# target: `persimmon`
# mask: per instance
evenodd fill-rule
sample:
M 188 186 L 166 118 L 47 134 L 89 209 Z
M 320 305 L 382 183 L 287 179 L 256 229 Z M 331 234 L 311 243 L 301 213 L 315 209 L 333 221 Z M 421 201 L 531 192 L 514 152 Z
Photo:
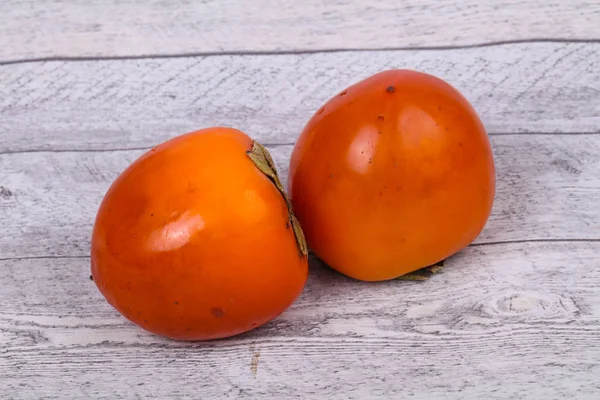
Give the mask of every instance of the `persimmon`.
M 307 278 L 308 266 L 304 238 L 277 175 L 275 166 L 268 152 L 242 132 L 231 128 L 209 128 L 176 137 L 152 149 L 133 162 L 112 184 L 99 207 L 92 235 L 91 252 L 92 278 L 108 302 L 130 321 L 155 334 L 181 340 L 203 340 L 223 338 L 243 333 L 268 322 L 284 311 L 301 293 Z
M 388 280 L 434 264 L 452 255 L 468 245 L 480 234 L 491 212 L 495 190 L 495 167 L 488 136 L 475 110 L 462 94 L 445 81 L 425 73 L 409 70 L 388 70 L 374 75 L 348 88 L 332 98 L 312 116 L 304 128 L 293 150 L 289 171 L 288 190 L 296 215 L 302 225 L 309 247 L 331 267 L 353 278 L 368 281 Z

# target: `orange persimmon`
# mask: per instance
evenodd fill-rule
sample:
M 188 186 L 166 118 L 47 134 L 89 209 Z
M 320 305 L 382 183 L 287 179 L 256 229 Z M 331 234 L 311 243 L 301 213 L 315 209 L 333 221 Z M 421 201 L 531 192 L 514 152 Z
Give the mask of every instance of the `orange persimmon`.
M 92 278 L 108 302 L 130 321 L 153 333 L 175 339 L 188 340 L 207 340 L 227 337 L 242 333 L 268 322 L 284 311 L 300 294 L 307 278 L 308 267 L 304 238 L 279 181 L 271 157 L 263 147 L 240 131 L 229 128 L 210 128 L 179 136 L 154 148 L 133 162 L 115 181 L 106 194 L 99 208 L 93 231 L 91 247 L 91 264 Z
M 470 244 L 481 232 L 490 214 L 495 192 L 495 168 L 488 136 L 475 110 L 457 90 L 444 81 L 428 74 L 407 70 L 389 70 L 374 75 L 348 88 L 330 100 L 314 114 L 305 127 L 293 150 L 289 172 L 289 193 L 295 213 L 302 225 L 309 247 L 331 267 L 347 275 L 361 280 L 372 281 L 392 279 L 441 261 Z

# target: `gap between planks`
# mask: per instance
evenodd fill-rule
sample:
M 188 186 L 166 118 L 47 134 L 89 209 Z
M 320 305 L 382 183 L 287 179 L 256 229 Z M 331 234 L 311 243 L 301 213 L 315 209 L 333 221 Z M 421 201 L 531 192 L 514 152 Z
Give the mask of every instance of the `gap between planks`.
M 600 39 L 579 39 L 557 38 L 535 38 L 531 39 L 508 40 L 462 45 L 430 46 L 410 46 L 367 48 L 346 48 L 285 50 L 275 51 L 232 51 L 210 52 L 197 52 L 166 54 L 157 54 L 110 56 L 56 56 L 15 59 L 0 61 L 0 67 L 10 65 L 43 62 L 71 62 L 96 61 L 142 60 L 207 57 L 232 56 L 264 56 L 317 54 L 326 53 L 351 53 L 397 51 L 430 51 L 434 50 L 445 51 L 515 45 L 522 44 L 551 43 L 557 44 L 580 43 L 595 44 L 600 43 Z
M 140 151 L 147 151 L 154 147 L 152 146 L 145 146 L 141 147 L 130 147 L 98 149 L 70 149 L 66 148 L 60 149 L 38 149 L 16 150 L 14 151 L 10 150 L 0 151 L 0 155 L 26 154 L 35 153 L 98 153 L 117 152 Z M 567 135 L 571 135 L 575 136 L 580 135 L 600 135 L 600 131 L 596 132 L 488 132 L 488 136 L 546 136 Z M 295 145 L 294 141 L 287 143 L 262 143 L 265 147 L 272 148 L 291 146 Z
M 492 246 L 512 244 L 539 243 L 595 243 L 600 242 L 600 238 L 566 238 L 564 239 L 529 239 L 517 240 L 501 241 L 479 242 L 473 243 L 466 247 L 473 247 Z M 41 259 L 89 259 L 90 255 L 49 255 L 43 256 L 30 256 L 16 257 L 0 258 L 0 262 L 7 261 L 40 260 Z

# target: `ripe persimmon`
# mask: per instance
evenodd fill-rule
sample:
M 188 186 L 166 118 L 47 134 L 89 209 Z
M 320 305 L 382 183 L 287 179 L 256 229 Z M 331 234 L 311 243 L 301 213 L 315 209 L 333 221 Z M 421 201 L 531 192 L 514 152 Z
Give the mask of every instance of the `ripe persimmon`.
M 434 264 L 450 256 L 470 244 L 481 232 L 491 212 L 495 189 L 495 168 L 488 136 L 474 108 L 457 90 L 444 81 L 428 74 L 407 70 L 389 70 L 374 75 L 350 87 L 331 99 L 313 115 L 306 125 L 293 150 L 289 171 L 289 193 L 295 212 L 303 227 L 309 247 L 331 267 L 347 275 L 361 280 L 374 281 L 391 279 Z
M 188 340 L 203 340 L 223 338 L 242 333 L 268 322 L 284 311 L 302 291 L 307 278 L 308 266 L 304 239 L 279 180 L 271 157 L 262 146 L 240 131 L 229 128 L 210 128 L 178 136 L 152 149 L 133 162 L 113 183 L 100 205 L 93 231 L 91 247 L 92 278 L 108 302 L 130 321 L 153 333 L 175 339 Z

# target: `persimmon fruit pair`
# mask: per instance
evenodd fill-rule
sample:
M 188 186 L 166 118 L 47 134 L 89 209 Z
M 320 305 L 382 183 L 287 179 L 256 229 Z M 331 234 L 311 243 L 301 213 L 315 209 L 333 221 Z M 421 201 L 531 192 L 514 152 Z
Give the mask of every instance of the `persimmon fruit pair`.
M 393 70 L 378 73 L 342 91 L 319 108 L 305 126 L 293 150 L 289 170 L 287 197 L 268 151 L 241 131 L 230 128 L 209 128 L 182 135 L 157 146 L 133 162 L 112 184 L 99 207 L 92 235 L 91 252 L 92 278 L 108 302 L 130 321 L 155 334 L 182 340 L 205 340 L 223 338 L 246 332 L 271 320 L 288 308 L 302 292 L 308 275 L 307 246 L 328 265 L 346 275 L 364 281 L 390 280 L 441 261 L 470 244 L 481 232 L 491 211 L 495 188 L 494 162 L 487 134 L 473 107 L 457 90 L 439 78 L 417 71 Z

